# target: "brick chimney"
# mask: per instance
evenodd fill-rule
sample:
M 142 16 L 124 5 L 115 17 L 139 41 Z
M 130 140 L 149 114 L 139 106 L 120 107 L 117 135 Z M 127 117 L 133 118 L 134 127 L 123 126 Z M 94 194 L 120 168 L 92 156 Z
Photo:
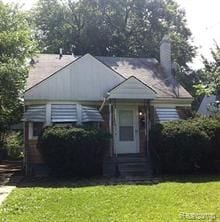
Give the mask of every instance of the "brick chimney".
M 165 35 L 162 40 L 160 44 L 160 63 L 164 71 L 168 78 L 171 75 L 172 71 L 171 53 L 171 42 L 168 36 L 166 35 Z
M 176 80 L 175 75 L 176 66 L 175 63 L 172 63 L 171 56 L 171 43 L 170 38 L 166 35 L 165 35 L 162 40 L 160 44 L 160 64 L 164 71 L 168 82 L 169 79 L 169 81 L 172 85 L 173 89 L 173 91 L 178 98 L 179 95 L 179 86 Z

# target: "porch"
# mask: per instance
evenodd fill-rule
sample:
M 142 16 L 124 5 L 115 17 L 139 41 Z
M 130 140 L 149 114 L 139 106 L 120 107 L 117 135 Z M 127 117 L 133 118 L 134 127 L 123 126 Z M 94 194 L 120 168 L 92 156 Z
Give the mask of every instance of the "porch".
M 156 92 L 152 89 L 136 78 L 132 76 L 108 92 L 109 112 L 109 131 L 112 136 L 112 139 L 110 147 L 109 156 L 113 157 L 122 154 L 138 154 L 149 155 L 149 135 L 150 121 L 153 117 L 153 114 L 150 115 L 150 101 L 156 98 Z
M 108 128 L 112 138 L 109 149 L 109 152 L 106 157 L 103 164 L 103 174 L 106 176 L 118 176 L 127 178 L 132 177 L 150 177 L 152 174 L 151 166 L 149 156 L 149 129 L 154 117 L 154 110 L 151 106 L 151 100 L 155 99 L 156 93 L 150 88 L 134 77 L 131 77 L 126 80 L 109 92 L 107 97 L 109 109 L 108 114 L 108 120 L 109 124 Z

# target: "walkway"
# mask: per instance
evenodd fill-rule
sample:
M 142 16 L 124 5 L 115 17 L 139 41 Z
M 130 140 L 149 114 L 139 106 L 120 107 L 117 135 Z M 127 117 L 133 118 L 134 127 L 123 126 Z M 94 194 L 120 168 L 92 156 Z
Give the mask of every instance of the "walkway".
M 18 161 L 4 161 L 0 163 L 0 205 L 1 205 L 3 201 L 4 201 L 14 188 L 16 188 L 16 184 L 18 184 L 23 177 L 22 174 L 21 169 L 22 171 L 22 162 Z

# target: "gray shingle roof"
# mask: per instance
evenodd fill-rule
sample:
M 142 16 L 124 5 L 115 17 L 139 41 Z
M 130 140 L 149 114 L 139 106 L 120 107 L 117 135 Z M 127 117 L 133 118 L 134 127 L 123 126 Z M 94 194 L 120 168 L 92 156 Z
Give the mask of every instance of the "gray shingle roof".
M 59 55 L 55 54 L 39 54 L 34 58 L 35 62 L 36 63 L 32 66 L 31 66 L 28 77 L 26 87 L 26 89 L 29 89 L 40 82 L 56 72 L 57 71 L 69 64 L 78 58 L 79 57 L 74 57 L 70 55 L 62 55 L 64 56 L 60 59 L 59 60 Z
M 154 89 L 157 93 L 159 97 L 176 97 L 177 90 L 174 90 L 173 84 L 173 80 L 172 76 L 165 75 L 156 59 L 142 58 L 137 58 L 115 57 L 103 57 L 97 56 L 96 58 L 100 61 L 114 70 L 126 78 L 129 78 L 130 76 L 134 76 L 150 87 Z M 59 60 L 59 55 L 51 54 L 39 54 L 35 59 L 36 63 L 30 70 L 26 89 L 30 88 L 51 75 L 60 69 L 64 67 L 78 58 L 77 56 L 65 55 Z M 186 98 L 191 98 L 191 95 L 181 86 L 179 86 L 178 93 L 179 97 Z

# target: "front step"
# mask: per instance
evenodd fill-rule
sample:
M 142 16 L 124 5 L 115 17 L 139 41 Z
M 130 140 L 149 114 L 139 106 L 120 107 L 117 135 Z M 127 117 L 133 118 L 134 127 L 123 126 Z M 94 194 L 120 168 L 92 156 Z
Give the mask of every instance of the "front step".
M 107 158 L 104 162 L 103 167 L 103 172 L 104 176 L 116 176 L 120 177 L 125 178 L 135 177 L 148 178 L 152 177 L 152 169 L 151 164 L 149 160 L 146 156 L 139 154 L 123 154 L 125 155 L 120 155 L 112 157 Z

